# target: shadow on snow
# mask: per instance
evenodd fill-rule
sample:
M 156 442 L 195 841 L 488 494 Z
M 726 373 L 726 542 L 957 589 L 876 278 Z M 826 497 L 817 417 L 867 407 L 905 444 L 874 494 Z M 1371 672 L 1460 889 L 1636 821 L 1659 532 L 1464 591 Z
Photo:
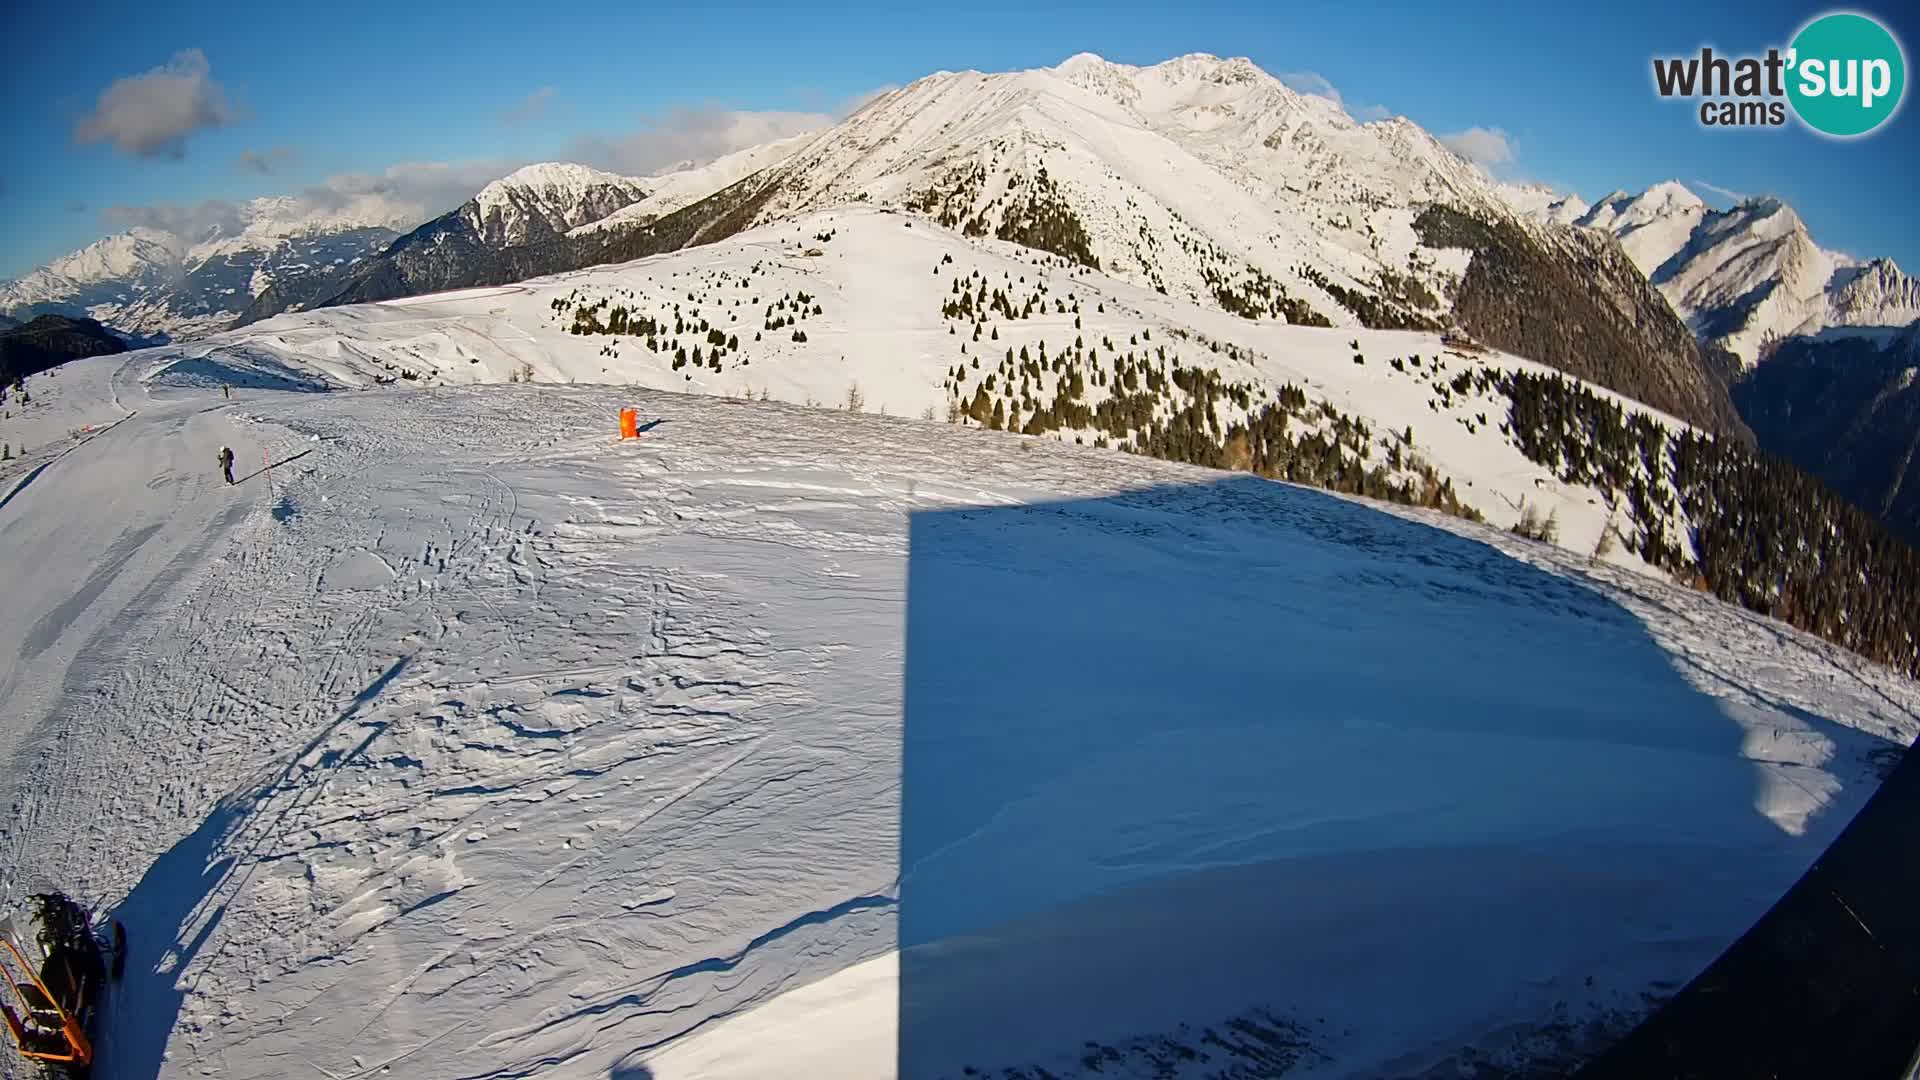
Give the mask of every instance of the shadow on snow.
M 309 448 L 267 465 L 257 468 L 252 472 L 235 480 L 236 486 L 255 478 L 272 469 L 286 465 L 305 457 L 314 452 Z
M 274 837 L 273 823 L 320 785 L 318 780 L 299 776 L 304 762 L 310 770 L 331 770 L 351 759 L 357 751 L 305 760 L 338 730 L 350 723 L 408 666 L 409 658 L 401 657 L 352 699 L 344 711 L 292 757 L 285 769 L 258 790 L 224 800 L 194 832 L 158 858 L 115 910 L 129 937 L 125 975 L 109 1012 L 95 1070 L 96 1077 L 130 1080 L 158 1075 L 188 992 L 198 977 L 194 964 L 226 915 L 228 904 L 240 894 L 254 863 L 252 844 Z M 379 723 L 359 747 L 364 748 L 384 725 Z
M 1522 563 L 1484 543 L 1306 488 L 1239 478 L 1086 500 L 914 513 L 910 524 L 900 843 L 899 1075 L 913 1078 L 1043 1067 L 1062 1076 L 1141 1049 L 1157 1059 L 1201 1053 L 1272 1076 L 1314 1059 L 1411 1072 L 1426 1065 L 1377 1057 L 1387 1047 L 1444 1047 L 1609 991 L 1639 1000 L 1650 978 L 1684 982 L 1757 917 L 1819 850 L 1816 836 L 1795 837 L 1764 814 L 1762 779 L 1742 752 L 1744 731 L 1715 701 L 1685 681 L 1639 619 L 1593 588 Z M 1844 755 L 1879 741 L 1815 717 L 1806 719 Z

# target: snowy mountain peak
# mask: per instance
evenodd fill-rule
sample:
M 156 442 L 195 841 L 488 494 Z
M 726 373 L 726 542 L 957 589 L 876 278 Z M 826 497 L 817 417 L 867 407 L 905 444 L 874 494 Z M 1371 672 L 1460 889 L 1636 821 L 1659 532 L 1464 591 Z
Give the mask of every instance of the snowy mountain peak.
M 162 230 L 137 225 L 124 232 L 106 237 L 52 263 L 46 268 L 47 272 L 82 283 L 125 277 L 168 266 L 180 258 L 183 248 L 180 239 Z
M 1073 76 L 1085 73 L 1114 70 L 1120 67 L 1095 53 L 1082 51 L 1069 57 L 1052 70 L 1064 76 Z
M 391 228 L 360 222 L 392 220 L 397 216 L 379 195 L 326 210 L 317 210 L 294 198 L 256 199 L 237 208 L 237 221 L 208 224 L 191 243 L 172 231 L 140 226 L 105 238 L 11 282 L 0 283 L 0 310 L 24 320 L 43 313 L 86 315 L 126 335 L 167 339 L 225 327 L 262 291 L 278 283 L 329 276 L 390 241 L 396 234 Z
M 640 180 L 573 163 L 559 162 L 546 162 L 528 165 L 486 185 L 473 199 L 483 207 L 506 204 L 514 193 L 532 190 L 578 196 L 598 187 L 640 186 Z
M 1651 186 L 1639 198 L 1639 202 L 1671 211 L 1677 211 L 1706 205 L 1702 199 L 1678 180 L 1669 180 Z
M 551 162 L 528 165 L 484 187 L 463 209 L 469 223 L 482 240 L 496 246 L 517 246 L 560 235 L 574 228 L 605 217 L 645 198 L 650 192 L 648 182 L 571 163 Z
M 1535 221 L 1564 225 L 1570 225 L 1590 212 L 1591 208 L 1576 194 L 1562 193 L 1547 185 L 1538 183 L 1515 184 L 1502 183 L 1495 185 L 1495 191 L 1510 206 L 1524 216 Z
M 1199 80 L 1220 83 L 1247 82 L 1264 78 L 1276 82 L 1247 57 L 1223 58 L 1209 53 L 1195 52 L 1171 59 L 1152 66 L 1147 70 L 1170 80 Z
M 1614 233 L 1629 257 L 1708 344 L 1730 350 L 1751 365 L 1774 342 L 1790 336 L 1815 334 L 1829 328 L 1905 325 L 1920 311 L 1920 284 L 1885 259 L 1864 265 L 1847 256 L 1819 248 L 1794 209 L 1775 196 L 1749 197 L 1725 211 L 1714 211 L 1679 181 L 1666 181 L 1636 196 L 1617 191 L 1595 205 L 1577 224 Z
M 1689 229 L 1707 212 L 1707 205 L 1689 189 L 1677 181 L 1666 181 L 1655 185 L 1637 196 L 1619 191 L 1611 193 L 1592 206 L 1578 224 L 1608 229 L 1618 234 L 1679 218 L 1687 219 Z M 1651 268 L 1642 267 L 1650 274 Z

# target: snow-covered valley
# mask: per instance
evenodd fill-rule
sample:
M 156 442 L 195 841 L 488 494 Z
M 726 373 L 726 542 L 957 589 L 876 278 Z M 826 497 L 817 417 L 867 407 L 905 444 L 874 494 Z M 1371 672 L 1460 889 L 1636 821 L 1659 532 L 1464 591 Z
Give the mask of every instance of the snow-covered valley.
M 873 412 L 936 405 L 964 334 L 909 332 L 862 353 L 829 319 L 924 302 L 894 281 L 968 272 L 913 251 L 856 297 L 825 268 L 861 226 L 842 221 L 820 257 L 742 247 L 712 257 L 804 267 L 824 313 L 804 321 L 820 382 L 771 350 L 693 382 L 650 353 L 617 369 L 640 386 L 590 385 L 605 337 L 510 330 L 472 307 L 545 308 L 568 289 L 641 285 L 630 276 L 287 317 L 200 346 L 80 360 L 35 383 L 33 458 L 0 482 L 11 662 L 0 681 L 9 819 L 0 853 L 8 896 L 54 885 L 115 909 L 134 941 L 128 977 L 108 1006 L 98 1077 L 939 1076 L 1040 1067 L 1055 1075 L 1197 1075 L 1237 1063 L 1304 1076 L 1413 1075 L 1476 1055 L 1526 1057 L 1556 1025 L 1617 1027 L 1693 974 L 1766 908 L 1872 791 L 1888 756 L 1920 733 L 1920 688 L 1846 651 L 1647 574 L 1453 517 L 1039 437 L 804 405 L 858 377 Z M 1249 361 L 1248 379 L 1290 372 L 1327 396 L 1361 392 L 1330 373 L 1361 372 L 1389 402 L 1386 334 L 1360 367 L 1333 344 Z M 533 385 L 372 385 L 388 363 L 451 382 L 526 362 Z M 1101 299 L 1162 339 L 1169 312 L 1101 285 Z M 724 289 L 720 264 L 668 279 L 674 292 Z M 239 487 L 220 484 L 214 450 L 237 448 Z M 640 409 L 641 438 L 614 439 L 621 406 Z M 734 287 L 768 302 L 790 289 L 762 279 Z M 313 393 L 321 378 L 368 388 Z

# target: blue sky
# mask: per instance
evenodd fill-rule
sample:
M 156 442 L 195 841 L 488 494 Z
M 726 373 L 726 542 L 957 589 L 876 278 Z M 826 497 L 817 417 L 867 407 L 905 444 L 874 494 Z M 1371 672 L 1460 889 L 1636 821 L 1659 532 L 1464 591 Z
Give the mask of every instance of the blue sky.
M 1004 70 L 1055 64 L 1080 50 L 1139 65 L 1194 51 L 1248 57 L 1274 74 L 1316 73 L 1355 111 L 1380 106 L 1444 135 L 1479 128 L 1503 136 L 1480 144 L 1512 155 L 1491 165 L 1500 176 L 1544 181 L 1589 198 L 1676 177 L 1716 203 L 1714 191 L 1782 196 L 1802 213 L 1820 244 L 1858 255 L 1885 255 L 1920 273 L 1920 221 L 1913 208 L 1920 120 L 1911 106 L 1869 139 L 1835 143 L 1799 130 L 1704 131 L 1687 103 L 1658 101 L 1651 90 L 1650 57 L 1696 52 L 1703 43 L 1733 54 L 1779 45 L 1822 7 L 1761 2 L 1681 5 L 1636 0 L 1557 13 L 1549 6 L 1317 3 L 1287 5 L 963 4 L 905 13 L 896 5 L 847 3 L 831 13 L 804 4 L 602 5 L 330 3 L 293 22 L 252 5 L 116 3 L 76 8 L 27 0 L 9 24 L 42 28 L 39 47 L 15 49 L 1 77 L 12 120 L 0 169 L 0 277 L 13 276 L 133 221 L 199 220 L 208 202 L 385 181 L 400 194 L 446 210 L 505 163 L 558 158 L 634 168 L 719 152 L 758 132 L 775 134 L 845 109 L 864 94 L 944 69 Z M 196 99 L 198 128 L 175 142 L 142 142 L 121 123 L 89 124 L 111 83 L 172 63 L 215 93 Z M 1920 18 L 1908 7 L 1857 7 L 1891 25 L 1912 55 L 1920 41 Z

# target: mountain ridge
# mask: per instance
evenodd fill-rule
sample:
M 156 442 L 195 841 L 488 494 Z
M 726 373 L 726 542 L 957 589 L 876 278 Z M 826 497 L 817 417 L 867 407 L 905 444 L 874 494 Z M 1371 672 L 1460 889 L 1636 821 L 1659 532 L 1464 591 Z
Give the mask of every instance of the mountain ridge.
M 1714 210 L 1679 181 L 1665 181 L 1636 196 L 1618 190 L 1598 202 L 1576 224 L 1610 232 L 1708 347 L 1724 349 L 1739 357 L 1743 367 L 1752 367 L 1785 340 L 1813 335 L 1827 329 L 1903 326 L 1920 316 L 1920 281 L 1901 271 L 1889 258 L 1862 260 L 1821 248 L 1793 207 L 1773 196 L 1748 196 L 1725 210 Z
M 254 322 L 290 310 L 376 301 L 510 281 L 654 254 L 830 207 L 865 203 L 917 210 L 967 235 L 1004 238 L 1246 317 L 1339 326 L 1437 328 L 1453 323 L 1515 351 L 1538 350 L 1623 392 L 1727 435 L 1748 437 L 1725 389 L 1776 325 L 1808 330 L 1920 305 L 1920 289 L 1889 262 L 1849 264 L 1817 249 L 1789 207 L 1760 200 L 1717 213 L 1676 180 L 1634 195 L 1618 190 L 1592 206 L 1544 185 L 1501 183 L 1403 116 L 1359 123 L 1333 99 L 1296 91 L 1245 58 L 1194 52 L 1140 67 L 1081 52 L 1053 66 L 1011 72 L 939 71 L 876 97 L 836 125 L 656 177 L 624 177 L 561 161 L 532 165 L 488 185 L 459 208 L 309 275 L 254 272 L 236 300 L 204 299 L 190 314 L 172 313 L 189 333 Z M 1527 274 L 1473 268 L 1473 248 L 1433 246 L 1414 221 L 1437 205 L 1484 222 L 1511 224 L 1497 248 L 1568 290 L 1599 284 L 1603 305 L 1570 294 L 1546 304 L 1479 288 L 1463 308 L 1460 291 L 1469 280 L 1529 281 Z M 151 285 L 110 297 L 106 311 L 152 326 Z M 1569 227 L 1613 235 L 1628 261 L 1565 234 Z M 1611 343 L 1607 358 L 1582 357 L 1566 343 L 1598 335 Z M 1549 332 L 1529 306 L 1577 321 Z M 1664 307 L 1679 313 L 1697 341 L 1673 334 Z M 1585 283 L 1571 265 L 1600 275 Z
M 290 287 L 296 282 L 318 283 L 385 247 L 396 236 L 391 215 L 352 206 L 314 210 L 286 197 L 264 197 L 245 204 L 238 222 L 211 225 L 193 241 L 169 230 L 139 225 L 106 237 L 13 281 L 0 283 L 0 311 L 22 320 L 49 313 L 97 320 L 131 343 L 189 337 L 223 328 L 260 293 L 276 285 Z
M 459 239 L 473 231 L 452 215 L 429 223 L 356 269 L 340 289 L 305 306 L 328 307 L 487 285 L 646 256 L 838 206 L 869 204 L 921 212 L 966 236 L 1008 239 L 1160 291 L 1251 318 L 1331 326 L 1438 329 L 1459 316 L 1454 298 L 1472 255 L 1467 249 L 1431 247 L 1413 225 L 1422 209 L 1437 202 L 1510 223 L 1539 259 L 1568 259 L 1552 225 L 1531 226 L 1517 217 L 1482 170 L 1403 117 L 1360 124 L 1331 99 L 1298 93 L 1245 59 L 1194 53 L 1145 67 L 1116 64 L 1083 52 L 1054 67 L 1010 72 L 939 72 L 878 97 L 833 128 L 782 147 L 767 165 L 709 193 L 655 217 L 636 207 L 561 234 L 497 249 Z M 1629 315 L 1611 336 L 1652 372 L 1616 366 L 1613 387 L 1718 431 L 1741 435 L 1738 417 L 1690 340 L 1634 328 L 1660 326 L 1663 302 L 1641 289 L 1630 266 L 1608 262 L 1607 295 Z M 1525 313 L 1483 296 L 1466 322 L 1487 326 L 1522 320 Z M 277 297 L 247 313 L 242 325 L 284 309 Z M 1563 309 L 1587 319 L 1612 319 L 1590 306 Z
M 95 320 L 44 313 L 25 323 L 10 326 L 0 325 L 0 386 L 9 386 L 22 379 L 59 366 L 69 360 L 128 351 L 126 344 Z

